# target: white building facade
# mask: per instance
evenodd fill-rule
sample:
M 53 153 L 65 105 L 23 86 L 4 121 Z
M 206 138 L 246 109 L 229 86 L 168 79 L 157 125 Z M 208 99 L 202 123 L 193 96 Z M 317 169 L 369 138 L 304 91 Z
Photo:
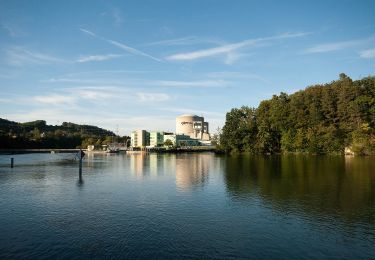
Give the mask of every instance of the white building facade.
M 145 130 L 136 130 L 131 133 L 131 146 L 134 147 L 140 147 L 140 148 L 148 146 L 150 143 L 150 133 Z

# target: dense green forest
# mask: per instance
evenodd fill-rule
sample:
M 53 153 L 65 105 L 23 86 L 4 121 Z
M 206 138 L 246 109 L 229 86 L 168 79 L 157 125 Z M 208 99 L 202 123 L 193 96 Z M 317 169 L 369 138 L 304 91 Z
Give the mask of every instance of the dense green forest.
M 47 125 L 46 121 L 40 120 L 24 123 L 19 123 L 0 118 L 0 149 L 33 148 L 52 148 L 56 149 L 61 148 L 86 148 L 88 144 L 99 145 L 107 144 L 114 141 L 123 142 L 127 141 L 128 137 L 121 137 L 117 136 L 112 132 L 95 126 L 74 124 L 74 123 L 65 122 L 60 125 Z
M 271 99 L 262 101 L 256 109 L 245 106 L 233 109 L 226 114 L 226 121 L 220 136 L 220 147 L 228 152 L 272 153 L 289 152 L 307 152 L 319 154 L 330 153 L 343 153 L 346 146 L 357 154 L 375 154 L 375 76 L 367 77 L 354 81 L 342 72 L 339 79 L 324 85 L 314 85 L 290 95 L 283 93 L 279 95 L 274 95 Z

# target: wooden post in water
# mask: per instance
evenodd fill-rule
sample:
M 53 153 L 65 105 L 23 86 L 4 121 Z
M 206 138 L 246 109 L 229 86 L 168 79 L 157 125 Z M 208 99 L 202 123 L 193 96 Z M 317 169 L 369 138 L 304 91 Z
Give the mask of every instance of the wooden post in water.
M 14 158 L 11 158 L 11 168 L 15 167 L 14 166 Z
M 83 153 L 81 149 L 79 151 L 79 179 L 81 182 L 82 178 L 82 167 Z

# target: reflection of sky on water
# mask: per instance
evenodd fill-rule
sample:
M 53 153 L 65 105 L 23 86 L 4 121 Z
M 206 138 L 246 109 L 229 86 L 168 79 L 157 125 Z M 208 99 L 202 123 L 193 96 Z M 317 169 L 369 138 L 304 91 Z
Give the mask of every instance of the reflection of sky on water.
M 358 158 L 299 156 L 219 156 L 209 153 L 193 154 L 95 154 L 86 156 L 83 163 L 83 182 L 78 182 L 78 162 L 70 159 L 73 155 L 61 154 L 15 155 L 16 166 L 11 170 L 8 164 L 0 164 L 0 259 L 11 252 L 20 258 L 27 256 L 73 258 L 83 254 L 89 258 L 106 258 L 108 253 L 126 258 L 178 258 L 182 255 L 192 258 L 201 258 L 239 256 L 243 258 L 297 258 L 302 255 L 308 258 L 340 255 L 347 259 L 367 258 L 374 255 L 375 227 L 374 215 L 375 187 L 374 161 L 370 158 Z M 10 157 L 0 156 L 0 162 L 8 162 Z

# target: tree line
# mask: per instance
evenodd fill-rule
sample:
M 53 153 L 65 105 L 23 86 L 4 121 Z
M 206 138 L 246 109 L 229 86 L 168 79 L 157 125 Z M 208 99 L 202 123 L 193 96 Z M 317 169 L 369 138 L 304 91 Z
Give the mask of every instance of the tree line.
M 47 125 L 46 121 L 42 120 L 32 121 L 33 122 L 20 123 L 0 118 L 0 149 L 40 149 L 45 148 L 60 149 L 83 148 L 87 148 L 87 145 L 94 145 L 99 146 L 111 143 L 115 141 L 121 143 L 126 143 L 129 137 L 125 136 L 123 137 L 117 136 L 112 132 L 95 126 L 87 125 L 81 125 L 68 122 L 64 122 L 60 125 Z
M 375 154 L 375 76 L 370 76 L 354 81 L 341 72 L 338 80 L 322 85 L 314 85 L 290 95 L 283 93 L 279 95 L 274 95 L 271 99 L 262 101 L 256 109 L 246 106 L 239 108 L 234 108 L 226 114 L 226 121 L 221 133 L 219 148 L 228 152 L 272 153 L 291 152 L 306 152 L 319 154 L 334 153 L 343 153 L 345 148 L 350 148 L 355 154 Z

